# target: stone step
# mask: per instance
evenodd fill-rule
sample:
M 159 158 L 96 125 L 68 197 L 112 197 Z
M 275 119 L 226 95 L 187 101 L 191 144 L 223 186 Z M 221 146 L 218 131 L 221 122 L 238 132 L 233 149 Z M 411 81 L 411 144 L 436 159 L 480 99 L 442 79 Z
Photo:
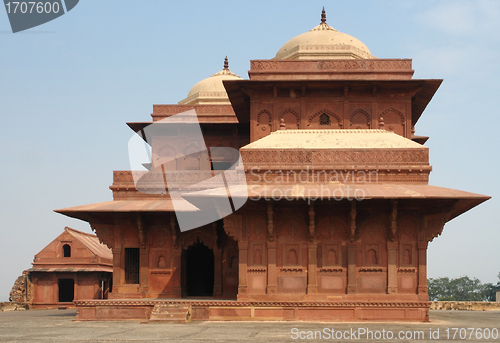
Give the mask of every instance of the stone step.
M 175 314 L 184 313 L 184 314 L 190 310 L 188 309 L 164 309 L 166 310 L 156 311 L 151 312 L 154 313 L 166 313 Z
M 181 315 L 169 314 L 156 314 L 158 315 L 151 316 L 150 320 L 151 319 L 158 320 L 165 320 L 172 319 L 181 320 L 185 320 L 186 318 L 186 314 Z
M 156 304 L 153 309 L 150 316 L 149 322 L 155 323 L 185 323 L 189 321 L 190 317 L 190 306 L 183 304 Z
M 166 311 L 161 311 L 151 312 L 151 316 L 152 315 L 169 314 L 174 316 L 179 315 L 184 315 L 190 311 L 186 310 L 184 311 L 176 310 L 164 310 Z
M 156 310 L 167 309 L 172 309 L 185 310 L 189 310 L 190 307 L 191 306 L 182 304 L 182 305 L 177 304 L 174 304 L 170 305 L 155 305 L 154 309 Z

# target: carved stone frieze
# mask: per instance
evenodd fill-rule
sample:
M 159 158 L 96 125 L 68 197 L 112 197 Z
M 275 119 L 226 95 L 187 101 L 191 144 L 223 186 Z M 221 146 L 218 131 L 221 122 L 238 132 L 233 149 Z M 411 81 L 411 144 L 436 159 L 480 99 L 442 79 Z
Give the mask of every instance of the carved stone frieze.
M 325 150 L 316 149 L 306 150 L 291 149 L 283 150 L 276 150 L 256 151 L 242 150 L 241 155 L 246 167 L 266 165 L 276 165 L 284 168 L 290 165 L 304 164 L 317 166 L 330 165 L 347 165 L 352 166 L 352 164 L 375 165 L 428 165 L 429 155 L 427 149 L 415 149 L 413 150 L 392 148 L 392 149 L 362 150 L 345 149 Z
M 317 68 L 320 70 L 374 70 L 372 71 L 381 70 L 407 70 L 412 68 L 410 60 L 370 60 L 366 61 L 364 60 L 360 60 L 338 61 L 331 60 L 327 61 L 317 61 Z
M 197 300 L 153 300 L 145 299 L 143 300 L 75 300 L 74 302 L 77 307 L 96 306 L 94 307 L 133 306 L 153 306 L 159 304 L 185 304 L 193 306 L 240 307 L 247 307 L 251 306 L 260 307 L 311 307 L 318 308 L 323 307 L 334 308 L 338 307 L 343 308 L 361 307 L 366 308 L 428 308 L 431 303 L 418 301 L 412 302 L 387 302 L 365 301 L 350 301 L 340 302 L 328 301 L 324 302 L 320 301 L 251 301 Z
M 256 61 L 251 61 L 251 70 L 278 70 L 278 63 L 273 61 L 266 61 L 254 60 Z

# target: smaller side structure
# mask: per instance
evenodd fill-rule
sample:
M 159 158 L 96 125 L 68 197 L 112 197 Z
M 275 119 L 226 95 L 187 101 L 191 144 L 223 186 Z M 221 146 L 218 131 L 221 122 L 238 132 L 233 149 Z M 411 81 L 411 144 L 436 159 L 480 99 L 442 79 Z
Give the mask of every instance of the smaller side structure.
M 28 270 L 28 279 L 27 302 L 31 304 L 31 308 L 54 308 L 64 306 L 73 306 L 73 300 L 96 299 L 107 299 L 108 293 L 111 288 L 112 276 L 112 253 L 110 249 L 99 241 L 96 236 L 65 227 L 64 232 L 38 253 L 34 256 L 33 267 Z

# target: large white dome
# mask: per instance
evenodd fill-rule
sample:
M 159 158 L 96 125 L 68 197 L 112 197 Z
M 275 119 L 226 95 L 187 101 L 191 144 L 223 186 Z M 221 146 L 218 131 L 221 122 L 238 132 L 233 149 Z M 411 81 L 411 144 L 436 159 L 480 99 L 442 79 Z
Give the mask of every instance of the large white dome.
M 344 33 L 337 31 L 326 23 L 326 15 L 323 8 L 321 23 L 311 30 L 291 39 L 280 48 L 274 59 L 366 59 L 375 58 L 370 52 L 366 45 L 356 38 Z

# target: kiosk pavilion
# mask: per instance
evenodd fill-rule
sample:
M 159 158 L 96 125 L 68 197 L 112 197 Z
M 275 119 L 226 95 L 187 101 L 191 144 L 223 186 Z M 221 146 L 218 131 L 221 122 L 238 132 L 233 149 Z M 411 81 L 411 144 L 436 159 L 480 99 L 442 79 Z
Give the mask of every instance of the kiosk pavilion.
M 152 122 L 127 123 L 137 133 L 149 125 L 179 113 L 195 110 L 207 148 L 220 146 L 239 149 L 247 185 L 229 193 L 226 189 L 200 189 L 198 195 L 207 200 L 249 198 L 243 206 L 224 218 L 192 230 L 180 231 L 172 198 L 167 194 L 148 194 L 136 188 L 132 171 L 113 171 L 113 201 L 62 209 L 56 212 L 89 222 L 96 234 L 113 252 L 113 287 L 107 300 L 75 300 L 79 320 L 138 319 L 155 321 L 218 320 L 394 320 L 427 321 L 429 307 L 426 276 L 428 243 L 441 234 L 444 224 L 486 200 L 486 196 L 428 185 L 430 170 L 428 148 L 423 145 L 428 137 L 416 136 L 414 127 L 443 80 L 413 78 L 412 61 L 408 59 L 377 59 L 362 42 L 329 26 L 323 10 L 320 24 L 309 31 L 291 39 L 270 60 L 252 60 L 247 81 L 229 71 L 227 58 L 223 70 L 196 84 L 185 99 L 174 105 L 153 105 Z M 151 140 L 152 162 L 170 156 L 184 155 L 169 166 L 170 171 L 180 177 L 211 166 L 215 173 L 230 166 L 223 157 L 191 154 L 182 134 L 174 132 L 166 139 Z M 177 213 L 199 211 L 187 195 Z

